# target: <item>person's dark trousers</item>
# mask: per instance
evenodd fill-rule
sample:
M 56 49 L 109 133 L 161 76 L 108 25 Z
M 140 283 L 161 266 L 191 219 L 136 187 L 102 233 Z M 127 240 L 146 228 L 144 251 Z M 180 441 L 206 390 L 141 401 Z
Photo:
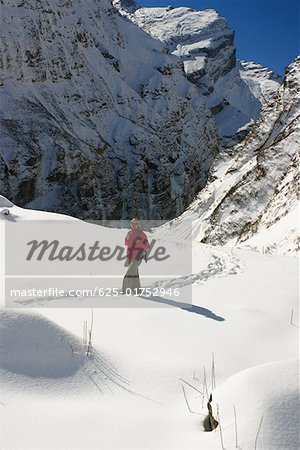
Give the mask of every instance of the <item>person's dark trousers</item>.
M 139 272 L 138 268 L 142 261 L 142 259 L 131 259 L 127 258 L 126 265 L 129 265 L 126 273 L 123 279 L 123 283 L 122 288 L 123 294 L 139 294 L 139 291 L 141 287 L 139 276 Z

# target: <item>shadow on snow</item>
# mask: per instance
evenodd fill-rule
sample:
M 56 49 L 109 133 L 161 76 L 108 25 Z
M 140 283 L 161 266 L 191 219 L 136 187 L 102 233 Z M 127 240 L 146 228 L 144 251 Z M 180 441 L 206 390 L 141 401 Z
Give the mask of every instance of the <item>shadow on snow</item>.
M 158 296 L 145 296 L 141 295 L 140 298 L 146 299 L 146 300 L 160 303 L 175 307 L 189 312 L 207 317 L 207 318 L 221 322 L 225 321 L 225 319 L 224 318 L 213 313 L 212 311 L 202 307 L 190 304 L 183 303 L 179 302 L 177 302 L 173 300 Z

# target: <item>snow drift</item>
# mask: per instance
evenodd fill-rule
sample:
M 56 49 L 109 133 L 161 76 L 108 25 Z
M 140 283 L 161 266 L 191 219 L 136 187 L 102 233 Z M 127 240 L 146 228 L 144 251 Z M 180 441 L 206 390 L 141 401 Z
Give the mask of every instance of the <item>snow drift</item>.
M 221 387 L 214 393 L 214 408 L 218 403 L 220 411 L 221 425 L 223 432 L 225 448 L 235 448 L 235 425 L 233 405 L 236 409 L 237 423 L 238 447 L 247 449 L 253 448 L 257 439 L 257 449 L 269 450 L 296 449 L 300 446 L 299 435 L 299 364 L 299 360 L 283 360 L 252 367 L 238 373 L 227 379 Z
M 47 378 L 52 379 L 69 377 L 85 365 L 84 349 L 79 340 L 64 330 L 48 320 L 37 314 L 31 313 L 30 314 L 20 311 L 12 311 L 0 310 L 0 369 L 14 374 L 23 375 L 32 378 Z M 75 351 L 76 357 L 73 356 Z

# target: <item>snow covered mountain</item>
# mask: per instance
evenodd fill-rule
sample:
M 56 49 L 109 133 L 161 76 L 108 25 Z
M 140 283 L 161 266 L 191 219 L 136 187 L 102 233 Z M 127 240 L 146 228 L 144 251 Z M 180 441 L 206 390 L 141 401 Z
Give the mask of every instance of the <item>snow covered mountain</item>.
M 193 237 L 199 241 L 213 244 L 248 245 L 260 248 L 265 252 L 284 253 L 296 253 L 299 249 L 299 160 L 300 138 L 300 56 L 288 66 L 284 80 L 276 98 L 264 106 L 260 120 L 256 123 L 243 142 L 232 149 L 222 152 L 213 165 L 209 182 L 184 214 L 169 225 L 172 230 L 182 236 L 186 235 L 184 223 L 186 219 L 194 221 Z
M 254 62 L 242 61 L 238 61 L 237 67 L 239 68 L 239 72 L 242 79 L 248 86 L 255 98 L 259 99 L 262 105 L 272 100 L 279 87 L 283 82 L 283 78 L 276 74 L 271 70 L 266 68 L 259 64 Z
M 114 0 L 114 4 L 125 15 L 154 37 L 163 42 L 169 52 L 181 58 L 187 78 L 198 86 L 207 99 L 216 121 L 220 134 L 223 138 L 223 145 L 232 146 L 235 141 L 232 137 L 242 128 L 241 132 L 236 136 L 241 140 L 246 133 L 245 125 L 259 117 L 261 106 L 272 97 L 279 87 L 281 79 L 272 72 L 255 63 L 237 62 L 234 44 L 234 31 L 228 27 L 226 19 L 220 16 L 216 11 L 211 9 L 200 11 L 185 7 L 147 8 L 138 7 L 133 0 Z
M 0 192 L 21 206 L 66 213 L 83 218 L 125 218 L 135 215 L 145 218 L 171 218 L 182 212 L 206 182 L 209 169 L 219 146 L 219 138 L 215 123 L 203 97 L 196 86 L 186 80 L 179 58 L 166 53 L 164 45 L 119 14 L 108 0 L 73 0 L 60 2 L 29 0 L 6 0 L 1 2 L 0 33 L 1 39 L 0 116 L 1 138 L 0 165 Z

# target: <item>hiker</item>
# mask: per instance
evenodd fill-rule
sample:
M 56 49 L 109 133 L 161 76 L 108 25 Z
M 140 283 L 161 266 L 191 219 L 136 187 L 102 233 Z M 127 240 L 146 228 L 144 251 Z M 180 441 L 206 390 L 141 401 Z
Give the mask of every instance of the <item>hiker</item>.
M 144 258 L 146 261 L 146 251 L 150 246 L 146 234 L 142 230 L 140 220 L 133 218 L 130 223 L 131 229 L 127 234 L 125 238 L 125 244 L 127 247 L 127 257 L 125 265 L 129 266 L 127 271 L 124 277 L 123 282 L 122 290 L 123 294 L 133 294 L 138 295 L 141 284 L 140 286 L 139 272 L 138 268 Z

